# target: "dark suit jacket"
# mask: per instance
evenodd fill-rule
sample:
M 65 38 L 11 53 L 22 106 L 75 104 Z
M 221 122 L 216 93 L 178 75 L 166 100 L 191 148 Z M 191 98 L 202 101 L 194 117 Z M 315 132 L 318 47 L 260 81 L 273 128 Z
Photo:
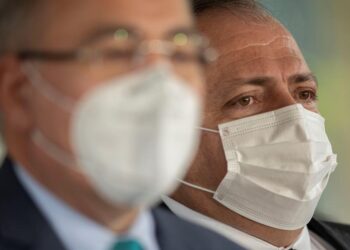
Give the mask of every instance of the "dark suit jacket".
M 319 221 L 315 219 L 312 219 L 310 223 L 308 225 L 309 230 L 310 230 L 316 234 L 321 238 L 326 241 L 329 245 L 333 246 L 336 250 L 350 250 L 350 227 L 349 225 L 327 222 Z
M 309 230 L 313 232 L 325 241 L 335 249 L 338 250 L 350 250 L 350 225 L 340 224 L 336 223 L 319 221 L 314 218 L 313 218 L 307 226 Z M 163 202 L 160 206 L 165 209 L 169 210 L 169 209 Z
M 0 169 L 0 250 L 65 250 L 65 249 L 53 230 L 24 189 L 15 175 L 11 161 L 7 158 Z M 198 226 L 186 222 L 178 218 L 162 208 L 157 208 L 152 211 L 155 220 L 156 228 L 156 234 L 161 250 L 235 250 L 240 248 L 224 238 Z

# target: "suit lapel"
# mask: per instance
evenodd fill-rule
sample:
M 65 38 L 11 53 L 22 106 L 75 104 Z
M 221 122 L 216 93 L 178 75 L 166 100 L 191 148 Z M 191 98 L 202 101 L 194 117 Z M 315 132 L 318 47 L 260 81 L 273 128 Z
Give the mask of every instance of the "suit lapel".
M 343 241 L 337 234 L 335 230 L 334 230 L 328 225 L 327 224 L 317 220 L 313 218 L 308 225 L 308 229 L 315 233 L 333 247 L 338 250 L 344 250 L 348 249 L 346 242 Z
M 181 234 L 180 235 L 178 231 L 179 231 L 176 227 L 177 223 L 175 221 L 175 223 L 171 221 L 172 217 L 167 216 L 165 212 L 158 208 L 156 208 L 152 210 L 152 214 L 153 214 L 156 226 L 156 234 L 158 242 L 160 249 L 172 250 L 187 249 L 188 249 L 188 246 L 184 247 L 185 243 L 184 242 L 188 239 L 182 239 Z
M 24 189 L 15 175 L 12 163 L 7 157 L 0 169 L 0 249 L 2 243 L 10 249 L 19 250 L 25 249 L 28 250 L 65 250 L 61 242 L 57 237 L 48 223 Z

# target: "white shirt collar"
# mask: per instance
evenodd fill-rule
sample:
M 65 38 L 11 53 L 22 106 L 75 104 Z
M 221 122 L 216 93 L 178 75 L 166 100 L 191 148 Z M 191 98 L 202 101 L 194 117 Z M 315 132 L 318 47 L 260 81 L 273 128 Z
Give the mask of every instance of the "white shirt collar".
M 301 234 L 295 243 L 290 246 L 286 248 L 280 248 L 272 245 L 264 241 L 236 229 L 206 216 L 188 208 L 176 201 L 168 197 L 164 196 L 163 199 L 164 203 L 168 206 L 170 210 L 178 216 L 195 223 L 210 229 L 222 235 L 240 245 L 245 248 L 249 249 L 270 250 L 281 250 L 288 249 L 292 248 L 298 250 L 312 250 L 310 238 L 309 233 L 307 227 L 304 228 Z
M 114 234 L 113 232 L 76 211 L 60 200 L 39 183 L 34 180 L 22 167 L 15 167 L 15 171 L 20 181 L 33 200 L 39 208 L 51 225 L 55 232 L 68 250 L 109 250 L 117 241 L 120 236 Z M 155 226 L 153 217 L 149 211 L 142 211 L 137 219 L 125 237 L 131 238 L 139 241 L 146 250 L 160 250 L 155 235 Z

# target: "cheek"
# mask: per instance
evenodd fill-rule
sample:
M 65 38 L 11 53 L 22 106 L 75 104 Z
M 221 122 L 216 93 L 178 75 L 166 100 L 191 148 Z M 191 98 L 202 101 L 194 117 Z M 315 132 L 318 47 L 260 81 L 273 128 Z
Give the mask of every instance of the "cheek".
M 69 141 L 70 127 L 70 120 L 71 116 L 69 112 L 64 111 L 61 107 L 51 101 L 40 95 L 37 95 L 33 104 L 33 112 L 34 116 L 32 128 L 34 130 L 36 129 L 43 133 L 48 139 L 59 147 L 66 151 L 71 152 L 70 139 Z
M 62 95 L 68 97 L 72 99 L 77 100 L 82 97 L 85 93 L 94 88 L 100 84 L 110 79 L 104 74 L 103 67 L 99 70 L 94 67 L 83 64 L 77 64 L 76 62 L 67 65 L 55 64 L 46 65 L 41 67 L 41 75 L 46 82 L 51 85 L 53 89 Z
M 218 186 L 226 174 L 227 170 L 226 161 L 222 147 L 220 136 L 217 134 L 210 134 L 204 132 L 202 138 L 201 145 L 194 164 L 191 171 L 190 181 L 194 183 L 198 183 L 209 189 L 216 190 Z
M 209 152 L 207 156 L 208 158 L 208 162 L 210 162 L 210 167 L 212 179 L 212 186 L 216 188 L 220 184 L 222 180 L 225 176 L 227 172 L 227 162 L 225 157 L 224 150 L 222 144 L 221 139 L 219 135 L 215 136 L 215 134 L 212 139 L 211 147 L 208 147 L 207 150 Z

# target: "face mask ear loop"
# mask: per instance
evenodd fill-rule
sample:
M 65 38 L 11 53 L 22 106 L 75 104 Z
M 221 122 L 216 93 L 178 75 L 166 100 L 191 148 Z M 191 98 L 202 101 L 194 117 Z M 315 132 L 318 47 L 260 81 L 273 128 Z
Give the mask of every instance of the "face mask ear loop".
M 21 65 L 22 72 L 28 77 L 29 81 L 34 88 L 46 98 L 50 101 L 56 105 L 57 105 L 67 112 L 70 113 L 75 105 L 75 101 L 54 88 L 40 73 L 32 64 L 28 63 L 25 63 Z
M 180 179 L 178 179 L 179 182 L 189 187 L 202 191 L 213 194 L 215 194 L 215 191 L 202 187 L 195 185 Z M 207 132 L 218 134 L 219 134 L 219 131 L 215 130 L 202 127 L 197 127 L 197 129 Z
M 218 130 L 210 129 L 202 127 L 197 127 L 197 129 L 207 132 L 219 134 L 219 131 Z
M 45 135 L 38 130 L 35 130 L 32 134 L 31 136 L 34 143 L 45 153 L 51 158 L 55 160 L 61 164 L 65 166 L 74 166 L 75 162 L 74 158 L 65 151 L 58 146 L 53 143 L 49 141 Z M 73 169 L 75 168 L 70 168 Z
M 183 180 L 178 179 L 179 182 L 183 184 L 192 188 L 200 190 L 208 193 L 215 194 L 215 191 L 213 191 L 209 189 L 204 188 L 190 183 Z

